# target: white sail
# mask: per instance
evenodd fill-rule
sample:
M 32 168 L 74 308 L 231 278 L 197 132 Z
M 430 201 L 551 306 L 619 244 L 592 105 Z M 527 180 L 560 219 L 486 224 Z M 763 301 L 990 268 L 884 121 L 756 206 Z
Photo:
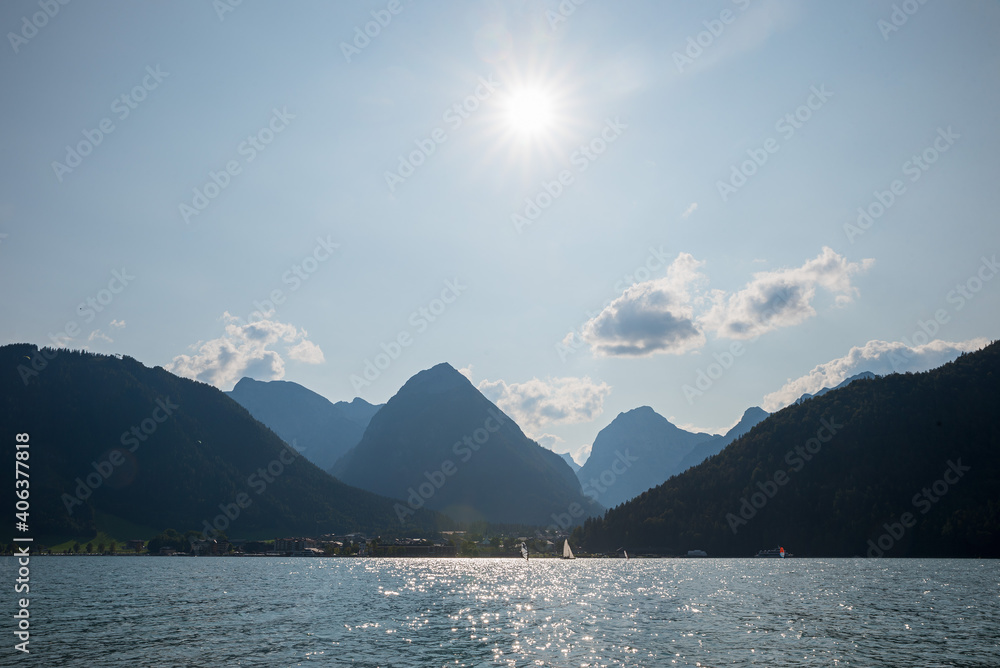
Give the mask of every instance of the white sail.
M 575 557 L 569 545 L 568 540 L 564 540 L 563 558 L 568 559 L 574 559 Z
M 523 541 L 520 545 L 521 552 L 523 557 L 527 560 L 528 560 L 528 551 L 526 546 L 524 542 Z
M 625 559 L 628 560 L 629 558 L 627 551 L 623 550 Z

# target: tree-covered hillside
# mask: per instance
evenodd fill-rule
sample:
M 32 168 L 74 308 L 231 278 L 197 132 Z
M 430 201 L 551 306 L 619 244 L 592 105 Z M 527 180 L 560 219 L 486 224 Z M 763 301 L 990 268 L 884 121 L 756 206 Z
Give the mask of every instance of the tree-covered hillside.
M 30 433 L 30 527 L 35 537 L 93 534 L 96 517 L 106 516 L 150 529 L 202 530 L 205 520 L 218 525 L 229 524 L 225 531 L 230 538 L 357 531 L 389 534 L 403 530 L 389 499 L 341 483 L 292 450 L 237 403 L 212 386 L 176 376 L 159 367 L 149 369 L 134 359 L 18 344 L 0 347 L 0 425 L 7 461 L 13 461 L 14 433 Z M 410 518 L 406 531 L 433 531 L 445 518 L 423 510 Z
M 761 549 L 780 545 L 801 556 L 1000 556 L 1000 344 L 995 343 L 932 371 L 855 381 L 846 387 L 780 410 L 711 459 L 585 524 L 578 537 L 589 550 L 612 550 L 624 545 L 628 550 L 680 554 L 699 548 L 714 556 L 751 556 Z

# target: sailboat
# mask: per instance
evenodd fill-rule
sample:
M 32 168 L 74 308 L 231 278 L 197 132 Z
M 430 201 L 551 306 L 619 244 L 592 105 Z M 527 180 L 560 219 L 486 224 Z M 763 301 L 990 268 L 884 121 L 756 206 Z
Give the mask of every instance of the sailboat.
M 567 538 L 564 542 L 563 553 L 561 558 L 566 559 L 576 559 L 570 547 Z
M 525 543 L 523 541 L 520 545 L 520 549 L 522 555 L 527 562 L 528 559 L 528 551 Z

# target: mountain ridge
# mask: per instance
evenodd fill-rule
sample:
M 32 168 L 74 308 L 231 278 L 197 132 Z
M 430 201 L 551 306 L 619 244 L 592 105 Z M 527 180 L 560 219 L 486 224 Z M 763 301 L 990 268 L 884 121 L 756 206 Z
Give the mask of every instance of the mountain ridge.
M 257 419 L 272 429 L 275 433 L 323 470 L 327 470 L 360 440 L 372 416 L 380 409 L 382 405 L 373 405 L 358 396 L 349 402 L 341 401 L 335 403 L 299 384 L 284 380 L 258 381 L 245 376 L 226 394 L 245 408 Z
M 806 393 L 802 394 L 794 403 L 798 404 L 815 397 L 821 396 L 833 390 L 837 390 L 842 388 L 857 380 L 868 380 L 876 378 L 877 375 L 868 371 L 864 371 L 847 378 L 832 388 L 828 387 L 823 387 L 814 394 Z
M 60 349 L 41 349 L 29 343 L 0 346 L 0 366 L 14 370 L 27 359 L 47 359 L 39 372 L 25 384 L 16 372 L 0 375 L 0 426 L 10 433 L 31 432 L 31 519 L 35 537 L 94 535 L 103 516 L 160 532 L 166 529 L 224 531 L 232 537 L 269 538 L 282 534 L 362 531 L 375 533 L 399 531 L 392 500 L 339 482 L 293 451 L 272 431 L 251 416 L 249 412 L 214 386 L 174 375 L 160 367 L 146 367 L 135 359 Z M 453 524 L 446 518 L 424 510 L 413 515 L 411 527 L 425 533 Z M 13 444 L 4 445 L 13 460 Z
M 715 435 L 703 432 L 690 432 L 675 425 L 648 406 L 641 406 L 632 410 L 619 413 L 596 437 L 589 458 L 577 473 L 587 493 L 607 507 L 614 507 L 632 498 L 721 450 L 737 436 L 768 415 L 757 407 L 747 409 L 739 422 L 724 435 Z
M 993 417 L 1000 402 L 1000 345 L 996 342 L 933 370 L 857 380 L 840 389 L 778 411 L 720 453 L 584 525 L 576 537 L 591 550 L 609 550 L 626 543 L 631 549 L 681 555 L 690 549 L 703 549 L 713 556 L 750 556 L 760 549 L 780 544 L 800 556 L 829 557 L 1000 557 L 1000 432 Z
M 408 499 L 408 505 L 397 510 L 403 518 L 411 508 L 427 506 L 464 521 L 480 520 L 532 524 L 549 524 L 573 507 L 578 511 L 574 520 L 583 519 L 581 513 L 599 512 L 601 508 L 584 496 L 574 472 L 561 457 L 527 437 L 513 419 L 503 413 L 450 364 L 441 363 L 412 376 L 372 419 L 360 442 L 335 464 L 331 473 L 344 481 L 374 491 Z

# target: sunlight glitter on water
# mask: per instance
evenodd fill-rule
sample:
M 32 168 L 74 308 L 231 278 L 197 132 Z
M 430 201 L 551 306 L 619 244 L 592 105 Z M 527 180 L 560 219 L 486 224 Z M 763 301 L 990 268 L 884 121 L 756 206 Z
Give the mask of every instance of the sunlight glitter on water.
M 155 666 L 213 662 L 225 665 L 494 666 L 717 666 L 721 665 L 778 666 L 959 665 L 995 668 L 1000 662 L 1000 567 L 996 562 L 832 560 L 620 560 L 322 559 L 93 558 L 38 558 L 39 593 L 33 604 L 39 623 L 37 652 L 21 666 Z

